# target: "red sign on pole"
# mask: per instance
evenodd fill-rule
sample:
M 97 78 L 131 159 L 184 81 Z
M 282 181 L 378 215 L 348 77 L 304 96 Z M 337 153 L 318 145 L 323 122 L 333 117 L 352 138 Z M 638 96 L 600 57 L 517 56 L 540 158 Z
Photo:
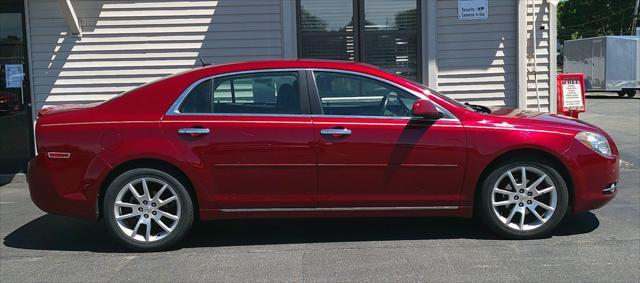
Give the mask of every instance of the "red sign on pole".
M 560 114 L 577 118 L 579 113 L 586 111 L 585 93 L 586 93 L 584 78 L 584 74 L 578 73 L 580 74 L 557 74 L 557 112 Z

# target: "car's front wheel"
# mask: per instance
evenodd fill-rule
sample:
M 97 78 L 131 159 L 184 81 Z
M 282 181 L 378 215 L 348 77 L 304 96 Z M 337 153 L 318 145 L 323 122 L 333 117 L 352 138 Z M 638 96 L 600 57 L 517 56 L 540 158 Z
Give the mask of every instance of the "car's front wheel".
M 561 221 L 567 210 L 569 197 L 566 183 L 557 170 L 543 162 L 519 161 L 512 161 L 499 166 L 486 177 L 480 187 L 478 209 L 479 215 L 488 227 L 502 237 L 513 239 L 526 239 L 543 237 L 549 234 Z
M 188 192 L 183 184 L 173 176 L 160 170 L 145 168 L 139 168 L 125 172 L 114 179 L 106 190 L 103 203 L 104 217 L 107 227 L 115 238 L 122 244 L 131 249 L 141 251 L 150 251 L 163 250 L 173 247 L 186 235 L 192 224 L 194 217 L 194 211 L 192 202 Z

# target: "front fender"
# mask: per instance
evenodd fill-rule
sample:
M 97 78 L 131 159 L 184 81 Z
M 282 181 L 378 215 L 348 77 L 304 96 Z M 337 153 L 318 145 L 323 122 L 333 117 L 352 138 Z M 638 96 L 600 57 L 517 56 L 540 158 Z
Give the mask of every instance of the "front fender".
M 473 206 L 475 193 L 478 185 L 481 181 L 482 175 L 486 168 L 501 157 L 513 152 L 522 150 L 542 152 L 553 156 L 560 161 L 566 166 L 568 161 L 562 156 L 572 145 L 574 133 L 569 131 L 547 130 L 524 128 L 507 128 L 483 125 L 473 125 L 471 126 L 465 126 L 469 142 L 468 159 L 467 170 L 465 176 L 464 186 L 461 198 L 460 206 Z

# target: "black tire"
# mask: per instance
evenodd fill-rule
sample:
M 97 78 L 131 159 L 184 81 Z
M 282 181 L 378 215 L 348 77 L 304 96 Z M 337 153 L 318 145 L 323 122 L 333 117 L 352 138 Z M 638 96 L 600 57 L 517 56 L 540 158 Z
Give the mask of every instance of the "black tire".
M 631 98 L 635 97 L 637 92 L 634 90 L 630 90 L 627 92 L 627 96 L 630 98 Z
M 478 191 L 479 195 L 476 210 L 480 219 L 488 228 L 499 236 L 508 239 L 529 239 L 542 238 L 548 236 L 558 225 L 564 217 L 568 209 L 569 198 L 568 189 L 565 181 L 555 168 L 543 161 L 520 161 L 512 160 L 503 163 L 493 169 L 491 173 L 482 181 L 481 186 Z M 557 194 L 557 205 L 550 218 L 539 227 L 532 230 L 518 230 L 508 226 L 501 221 L 493 210 L 492 201 L 493 197 L 492 192 L 494 186 L 502 175 L 507 173 L 508 170 L 512 170 L 520 167 L 532 167 L 545 173 L 552 181 L 555 186 Z M 531 210 L 526 210 L 529 215 Z
M 111 235 L 121 244 L 127 248 L 136 251 L 158 251 L 170 249 L 178 244 L 189 232 L 194 220 L 194 207 L 189 193 L 181 181 L 167 172 L 148 168 L 138 168 L 124 172 L 113 180 L 106 190 L 103 202 L 104 222 Z M 180 203 L 179 207 L 180 215 L 173 230 L 165 236 L 159 240 L 146 242 L 135 240 L 126 235 L 119 227 L 115 215 L 115 203 L 118 193 L 128 184 L 133 181 L 145 177 L 160 180 L 171 186 L 177 197 Z M 159 204 L 157 209 L 160 209 Z
M 623 91 L 619 91 L 618 93 L 617 91 L 617 95 L 620 97 L 625 97 L 623 96 L 627 95 L 627 93 Z

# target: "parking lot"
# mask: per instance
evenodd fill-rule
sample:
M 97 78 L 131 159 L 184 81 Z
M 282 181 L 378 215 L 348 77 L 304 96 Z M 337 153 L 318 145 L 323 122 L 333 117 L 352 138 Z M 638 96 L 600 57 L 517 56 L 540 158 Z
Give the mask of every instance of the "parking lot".
M 620 148 L 623 163 L 618 197 L 605 208 L 569 217 L 550 238 L 525 241 L 497 240 L 474 220 L 447 218 L 350 219 L 247 220 L 220 221 L 198 224 L 181 248 L 170 252 L 141 254 L 125 252 L 115 244 L 102 225 L 43 213 L 31 203 L 25 182 L 14 182 L 0 186 L 0 236 L 3 240 L 0 249 L 0 277 L 3 282 L 26 281 L 296 281 L 556 281 L 601 281 L 640 282 L 640 165 L 640 99 L 621 99 L 614 95 L 594 95 L 587 99 L 587 112 L 580 117 L 601 127 L 612 135 Z

